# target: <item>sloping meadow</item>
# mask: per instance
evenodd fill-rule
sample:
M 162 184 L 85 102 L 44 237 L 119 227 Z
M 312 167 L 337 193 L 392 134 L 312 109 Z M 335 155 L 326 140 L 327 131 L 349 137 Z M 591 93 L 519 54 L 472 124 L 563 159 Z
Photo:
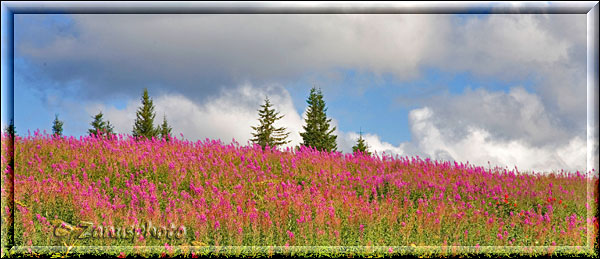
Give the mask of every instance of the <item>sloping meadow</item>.
M 306 148 L 281 150 L 273 149 L 262 150 L 259 146 L 242 146 L 236 143 L 225 145 L 218 141 L 151 140 L 137 141 L 128 136 L 116 135 L 111 138 L 73 137 L 56 138 L 35 132 L 34 136 L 16 137 L 14 145 L 14 211 L 10 207 L 10 148 L 7 134 L 2 136 L 2 232 L 14 232 L 14 244 L 21 246 L 61 246 L 66 243 L 81 246 L 163 246 L 168 250 L 175 246 L 465 246 L 587 246 L 589 230 L 595 238 L 598 228 L 597 218 L 587 212 L 596 210 L 598 193 L 596 188 L 587 189 L 589 177 L 579 173 L 525 173 L 499 168 L 487 168 L 453 162 L 444 162 L 418 158 L 320 152 Z M 14 212 L 14 229 L 9 230 L 11 216 Z M 597 187 L 598 178 L 594 177 L 590 186 Z

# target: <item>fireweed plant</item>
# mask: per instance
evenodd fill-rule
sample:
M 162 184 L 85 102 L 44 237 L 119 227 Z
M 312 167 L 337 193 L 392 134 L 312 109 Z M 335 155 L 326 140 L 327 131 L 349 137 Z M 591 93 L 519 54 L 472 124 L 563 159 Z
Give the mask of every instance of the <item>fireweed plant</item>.
M 59 246 L 75 240 L 78 246 L 163 246 L 167 248 L 180 245 L 211 246 L 586 246 L 588 230 L 597 236 L 598 222 L 594 214 L 587 215 L 588 209 L 596 210 L 599 193 L 595 187 L 588 193 L 586 187 L 590 178 L 581 173 L 542 173 L 482 167 L 454 162 L 445 162 L 415 157 L 394 157 L 383 155 L 348 154 L 321 152 L 305 147 L 280 150 L 256 145 L 241 146 L 235 141 L 228 145 L 209 139 L 195 142 L 173 138 L 169 141 L 154 139 L 140 141 L 125 135 L 113 135 L 107 138 L 85 137 L 56 137 L 36 131 L 33 136 L 14 137 L 14 167 L 10 169 L 9 134 L 2 135 L 2 232 L 7 233 L 10 215 L 14 214 L 14 244 L 21 246 Z M 8 205 L 9 175 L 14 168 L 14 210 Z M 146 228 L 149 221 L 164 235 L 159 238 Z M 77 238 L 85 228 L 91 232 L 89 238 Z M 164 236 L 171 227 L 180 238 Z M 176 231 L 181 227 L 185 227 L 185 236 Z M 596 187 L 599 179 L 595 175 L 592 186 Z

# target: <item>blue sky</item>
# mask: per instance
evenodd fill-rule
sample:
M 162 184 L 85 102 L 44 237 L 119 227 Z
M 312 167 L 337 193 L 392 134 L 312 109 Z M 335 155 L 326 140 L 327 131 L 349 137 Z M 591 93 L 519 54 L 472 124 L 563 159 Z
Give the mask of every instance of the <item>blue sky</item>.
M 403 155 L 429 156 L 438 159 L 483 162 L 492 161 L 501 166 L 515 166 L 545 170 L 585 168 L 585 102 L 585 64 L 586 20 L 584 15 L 341 15 L 65 15 L 15 15 L 15 123 L 19 134 L 38 129 L 50 132 L 55 113 L 64 121 L 64 135 L 85 135 L 93 114 L 102 110 L 119 132 L 129 134 L 142 89 L 147 86 L 157 106 L 157 123 L 166 114 L 176 134 L 182 133 L 189 139 L 219 138 L 227 142 L 232 138 L 245 142 L 249 137 L 258 106 L 267 93 L 286 117 L 292 135 L 299 135 L 309 90 L 314 84 L 322 89 L 328 109 L 327 114 L 338 126 L 338 149 L 348 153 L 360 129 L 374 151 Z M 202 122 L 189 122 L 191 116 Z

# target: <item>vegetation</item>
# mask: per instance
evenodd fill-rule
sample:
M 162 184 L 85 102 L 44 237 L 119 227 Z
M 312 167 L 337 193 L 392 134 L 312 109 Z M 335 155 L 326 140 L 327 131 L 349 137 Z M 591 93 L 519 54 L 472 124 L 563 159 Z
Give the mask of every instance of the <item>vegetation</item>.
M 144 89 L 143 94 L 141 100 L 143 106 L 139 107 L 136 113 L 136 118 L 132 132 L 132 135 L 137 138 L 142 137 L 149 139 L 153 138 L 158 136 L 159 130 L 154 127 L 154 117 L 155 119 L 154 105 L 152 99 L 149 97 L 147 89 Z
M 303 140 L 302 145 L 312 147 L 318 150 L 331 152 L 337 150 L 337 145 L 336 141 L 337 137 L 333 133 L 337 127 L 330 128 L 331 119 L 327 119 L 326 112 L 327 111 L 321 90 L 313 87 L 307 100 L 308 105 L 306 119 L 303 128 L 305 132 L 300 133 Z
M 161 126 L 159 127 L 160 131 L 160 135 L 161 139 L 166 139 L 164 140 L 169 141 L 171 137 L 172 128 L 169 126 L 166 117 L 166 115 L 164 115 L 163 118 L 163 122 Z
M 64 123 L 58 119 L 58 114 L 55 114 L 55 120 L 53 121 L 53 125 L 52 129 L 54 137 L 55 136 L 62 136 L 63 129 L 63 125 Z
M 16 128 L 14 124 L 14 120 L 12 119 L 11 119 L 8 125 L 5 127 L 4 132 L 8 134 L 9 136 L 13 136 L 13 138 L 16 134 Z
M 274 108 L 271 108 L 271 103 L 267 96 L 264 104 L 260 106 L 262 108 L 258 110 L 259 114 L 259 126 L 250 126 L 256 132 L 252 133 L 254 138 L 250 141 L 259 145 L 265 150 L 265 146 L 274 147 L 282 145 L 289 143 L 286 139 L 290 133 L 285 131 L 285 127 L 275 128 L 274 124 L 277 120 L 282 119 L 284 115 L 279 116 L 279 112 L 276 112 Z
M 539 247 L 552 254 L 563 246 L 579 253 L 590 252 L 596 243 L 588 243 L 588 235 L 597 236 L 598 220 L 594 213 L 598 203 L 598 176 L 558 173 L 533 174 L 498 168 L 490 169 L 463 164 L 410 157 L 401 158 L 320 152 L 304 147 L 297 151 L 272 149 L 263 150 L 258 146 L 224 145 L 218 141 L 193 142 L 175 139 L 167 142 L 121 136 L 103 140 L 94 137 L 72 138 L 55 138 L 37 132 L 34 136 L 16 137 L 15 148 L 19 153 L 14 162 L 14 207 L 7 206 L 2 209 L 2 232 L 7 231 L 10 215 L 14 213 L 14 243 L 20 246 L 62 246 L 78 248 L 99 246 L 111 248 L 117 255 L 142 253 L 128 248 L 160 246 L 165 254 L 208 253 L 219 247 L 232 254 L 239 253 L 242 246 L 259 246 L 278 254 L 309 247 L 347 247 L 353 255 L 420 253 L 446 254 L 487 252 L 518 251 L 527 255 Z M 6 134 L 2 136 L 2 154 L 10 152 Z M 140 229 L 140 235 L 129 235 L 121 231 L 129 227 Z M 345 253 L 335 250 L 308 250 L 313 253 Z M 91 236 L 78 238 L 90 223 Z M 180 238 L 167 235 L 173 229 L 179 231 L 183 225 Z M 3 183 L 10 179 L 10 170 L 2 170 Z M 2 199 L 7 199 L 9 189 L 2 188 Z M 8 162 L 3 155 L 2 168 L 8 168 Z
M 102 112 L 99 112 L 97 115 L 93 116 L 94 120 L 91 123 L 92 128 L 89 129 L 88 132 L 90 135 L 107 136 L 114 134 L 114 129 L 113 125 L 111 125 L 110 121 L 104 121 Z
M 365 141 L 362 137 L 362 132 L 361 130 L 359 138 L 356 145 L 352 147 L 354 153 L 359 152 L 366 153 L 364 154 L 370 155 L 372 154 L 368 151 L 368 147 Z

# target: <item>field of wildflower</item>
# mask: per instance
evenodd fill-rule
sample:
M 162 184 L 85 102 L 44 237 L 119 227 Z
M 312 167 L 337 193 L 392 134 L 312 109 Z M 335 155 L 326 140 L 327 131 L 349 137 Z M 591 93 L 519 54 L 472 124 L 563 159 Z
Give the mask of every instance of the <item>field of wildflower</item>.
M 598 178 L 581 173 L 526 173 L 500 168 L 487 168 L 453 162 L 443 162 L 420 158 L 319 152 L 308 148 L 277 150 L 235 143 L 226 145 L 219 141 L 153 140 L 136 141 L 129 136 L 115 135 L 110 138 L 80 137 L 55 137 L 37 132 L 32 136 L 16 136 L 13 151 L 8 135 L 2 135 L 2 242 L 25 248 L 24 253 L 36 253 L 31 247 L 113 247 L 120 257 L 135 253 L 135 248 L 158 247 L 166 254 L 187 253 L 194 258 L 202 248 L 227 247 L 277 247 L 282 249 L 298 247 L 339 247 L 384 248 L 383 254 L 415 251 L 420 247 L 469 247 L 475 251 L 489 247 L 515 248 L 526 251 L 528 247 L 597 247 L 598 222 L 595 211 L 598 203 Z M 3 256 L 9 252 L 3 245 Z

